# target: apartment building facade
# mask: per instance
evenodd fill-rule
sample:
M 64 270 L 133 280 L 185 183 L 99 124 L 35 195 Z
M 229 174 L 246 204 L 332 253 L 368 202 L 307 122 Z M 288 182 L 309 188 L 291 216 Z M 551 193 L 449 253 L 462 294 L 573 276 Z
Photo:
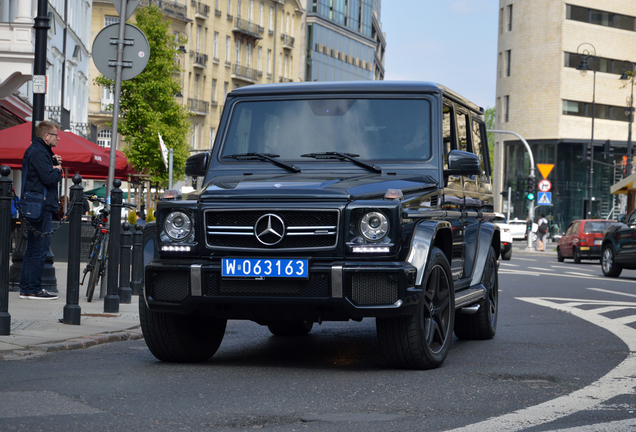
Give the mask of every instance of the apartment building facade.
M 610 194 L 610 186 L 629 174 L 623 164 L 627 161 L 630 120 L 631 81 L 619 79 L 626 72 L 633 73 L 636 60 L 636 3 L 626 0 L 500 0 L 499 22 L 496 115 L 496 129 L 516 132 L 527 140 L 533 151 L 535 163 L 553 164 L 554 168 L 548 179 L 552 182 L 551 205 L 537 207 L 537 213 L 547 213 L 563 230 L 571 220 L 588 217 L 612 217 L 625 211 L 625 203 Z M 511 217 L 526 218 L 528 204 L 524 193 L 529 172 L 529 161 L 525 146 L 512 135 L 495 134 L 495 190 L 506 191 L 511 187 L 513 197 Z M 497 210 L 502 210 L 504 198 L 497 195 L 495 205 Z M 513 199 L 519 190 L 519 199 Z M 595 161 L 590 164 L 589 155 Z
M 386 41 L 381 25 L 381 0 L 309 0 L 307 7 L 306 26 L 305 81 L 339 81 L 362 80 L 382 80 L 384 76 L 384 59 L 386 48 Z
M 231 90 L 248 85 L 258 84 L 301 81 L 301 59 L 304 9 L 298 0 L 176 0 L 172 1 L 142 0 L 140 7 L 154 5 L 159 7 L 171 23 L 170 28 L 176 38 L 180 36 L 188 41 L 179 49 L 178 62 L 183 70 L 178 77 L 182 83 L 182 90 L 176 97 L 190 110 L 192 126 L 189 143 L 193 150 L 207 150 L 212 148 L 225 97 Z M 97 126 L 98 144 L 110 147 L 111 133 L 107 124 L 112 121 L 112 113 L 108 110 L 114 99 L 109 90 L 92 85 L 90 96 L 90 118 Z M 119 20 L 111 1 L 94 0 L 92 27 L 92 38 L 104 27 Z M 92 65 L 91 76 L 98 76 L 97 70 Z M 125 144 L 118 140 L 118 150 Z

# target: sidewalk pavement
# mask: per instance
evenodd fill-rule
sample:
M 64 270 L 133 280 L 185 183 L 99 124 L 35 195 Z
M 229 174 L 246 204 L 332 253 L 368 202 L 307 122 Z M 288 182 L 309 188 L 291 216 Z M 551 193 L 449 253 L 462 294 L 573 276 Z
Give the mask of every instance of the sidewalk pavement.
M 67 262 L 55 262 L 57 285 L 59 291 L 57 300 L 41 300 L 19 299 L 19 292 L 10 292 L 8 310 L 11 317 L 10 335 L 0 336 L 0 360 L 18 359 L 53 351 L 78 349 L 104 343 L 143 338 L 140 328 L 138 310 L 138 297 L 133 295 L 131 304 L 120 304 L 118 313 L 103 313 L 104 301 L 95 297 L 91 303 L 86 301 L 86 285 L 80 287 L 79 305 L 81 309 L 80 326 L 60 323 L 66 303 Z M 97 286 L 95 296 L 100 295 Z M 84 267 L 82 263 L 80 274 Z

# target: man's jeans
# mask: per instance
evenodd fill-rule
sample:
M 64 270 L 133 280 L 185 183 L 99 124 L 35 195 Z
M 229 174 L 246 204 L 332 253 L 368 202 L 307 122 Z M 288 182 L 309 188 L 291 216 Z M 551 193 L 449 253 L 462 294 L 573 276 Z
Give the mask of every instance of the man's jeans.
M 50 248 L 50 236 L 40 236 L 36 235 L 30 230 L 28 230 L 28 239 L 26 251 L 23 260 L 20 284 L 20 294 L 34 294 L 42 290 L 42 276 L 45 263 L 46 257 Z M 32 224 L 33 228 L 39 232 L 45 233 L 52 231 L 52 217 L 53 213 L 50 211 L 44 211 L 42 222 Z

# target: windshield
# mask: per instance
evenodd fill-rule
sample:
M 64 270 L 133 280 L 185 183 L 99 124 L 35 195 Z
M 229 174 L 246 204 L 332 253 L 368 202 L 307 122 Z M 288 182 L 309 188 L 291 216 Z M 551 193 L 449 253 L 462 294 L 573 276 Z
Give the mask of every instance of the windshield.
M 615 223 L 611 221 L 599 221 L 589 222 L 589 221 L 585 223 L 584 229 L 584 233 L 602 233 L 611 225 Z
M 221 156 L 248 153 L 259 153 L 279 155 L 281 159 L 302 160 L 307 163 L 308 158 L 300 158 L 305 153 L 330 152 L 350 153 L 361 158 L 381 161 L 394 160 L 428 160 L 431 156 L 431 105 L 428 100 L 418 99 L 315 99 L 309 100 L 248 101 L 237 103 L 234 107 Z

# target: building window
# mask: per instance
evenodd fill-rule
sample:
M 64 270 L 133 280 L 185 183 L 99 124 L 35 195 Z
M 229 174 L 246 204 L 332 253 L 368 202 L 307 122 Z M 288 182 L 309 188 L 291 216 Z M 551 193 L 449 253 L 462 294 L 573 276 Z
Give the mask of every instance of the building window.
M 261 1 L 259 9 L 259 26 L 263 27 L 263 17 L 264 5 Z
M 257 71 L 260 72 L 262 71 L 262 58 L 261 60 L 262 54 L 262 47 L 259 46 L 257 52 Z
M 511 50 L 506 50 L 505 55 L 505 63 L 506 77 L 510 77 L 511 75 Z
M 98 131 L 97 138 L 97 143 L 100 147 L 105 148 L 110 148 L 111 144 L 112 130 L 110 129 L 102 129 Z
M 624 106 L 613 106 L 596 103 L 593 108 L 592 103 L 576 101 L 563 100 L 563 107 L 562 114 L 565 115 L 592 118 L 592 112 L 594 109 L 594 118 L 599 119 L 619 121 L 629 122 L 629 114 Z
M 513 5 L 511 4 L 507 6 L 507 11 L 506 15 L 507 21 L 507 30 L 508 32 L 512 31 L 513 10 Z
M 118 16 L 110 16 L 106 15 L 104 19 L 104 27 L 114 24 L 119 23 L 119 21 L 120 21 Z
M 246 66 L 247 68 L 251 68 L 251 63 L 252 49 L 252 45 L 248 43 L 247 45 L 246 54 Z
M 209 145 L 209 150 L 211 151 L 213 147 L 215 135 L 215 128 L 213 127 L 210 128 Z
M 214 32 L 213 51 L 213 60 L 218 61 L 218 40 L 219 34 L 218 32 Z
M 567 5 L 566 12 L 566 19 L 603 26 L 612 27 L 624 30 L 636 31 L 636 17 L 604 11 L 579 6 Z
M 230 64 L 230 46 L 231 40 L 230 36 L 226 36 L 225 56 L 225 60 L 226 64 Z
M 237 18 L 239 18 L 241 17 L 242 2 L 241 0 L 237 0 L 237 14 L 236 12 Z
M 235 63 L 238 65 L 240 65 L 241 47 L 241 41 L 237 39 L 235 43 L 236 48 L 235 49 Z
M 191 147 L 194 149 L 198 148 L 197 147 L 197 143 L 198 125 L 196 124 L 193 125 L 192 143 Z
M 272 70 L 271 68 L 272 64 L 272 50 L 268 48 L 267 55 L 266 73 L 271 76 Z
M 224 98 L 225 98 L 228 92 L 229 87 L 229 83 L 228 82 L 224 82 Z
M 216 95 L 217 79 L 213 78 L 212 81 L 212 85 L 211 100 L 213 103 L 216 102 Z
M 610 74 L 621 75 L 624 71 L 621 66 L 622 60 L 618 59 L 612 59 L 600 57 L 595 57 L 597 58 L 590 57 L 588 61 L 591 69 L 594 69 L 594 62 L 596 59 L 596 70 L 599 72 L 612 73 Z M 583 60 L 583 56 L 575 53 L 565 52 L 564 66 L 571 68 L 578 68 Z
M 273 7 L 270 6 L 269 9 L 269 30 L 272 31 L 273 31 L 273 11 L 274 11 Z
M 109 87 L 102 87 L 101 110 L 104 112 L 112 112 L 113 109 L 114 99 L 113 93 L 111 88 Z
M 509 122 L 509 97 L 507 94 L 505 97 L 504 95 L 503 104 L 504 104 L 503 111 L 504 115 L 503 122 L 505 123 Z

